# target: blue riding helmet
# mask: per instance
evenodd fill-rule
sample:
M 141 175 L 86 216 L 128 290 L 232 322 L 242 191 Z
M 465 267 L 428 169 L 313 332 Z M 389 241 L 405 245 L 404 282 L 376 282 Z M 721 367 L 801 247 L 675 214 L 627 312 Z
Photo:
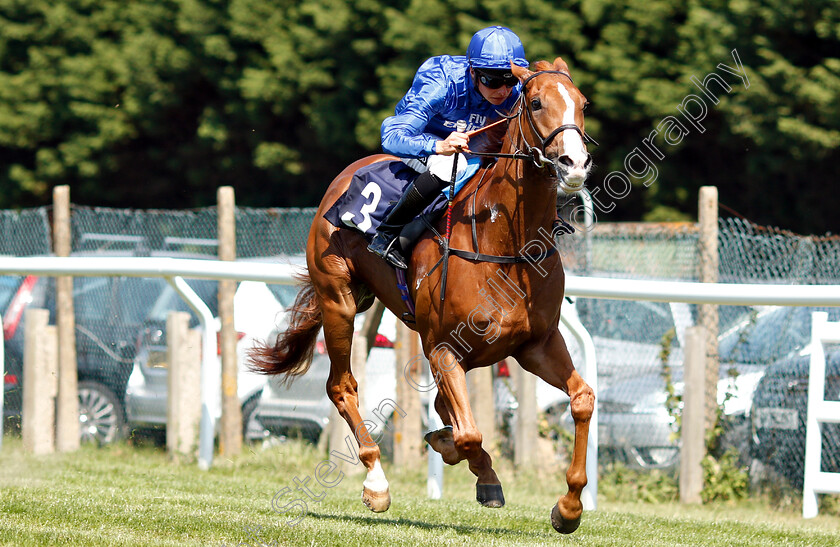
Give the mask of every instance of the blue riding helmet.
M 487 69 L 510 69 L 510 61 L 519 66 L 527 68 L 529 64 L 525 57 L 524 48 L 521 41 L 517 35 L 507 27 L 499 26 L 492 26 L 480 30 L 473 35 L 467 50 L 467 58 L 472 68 Z

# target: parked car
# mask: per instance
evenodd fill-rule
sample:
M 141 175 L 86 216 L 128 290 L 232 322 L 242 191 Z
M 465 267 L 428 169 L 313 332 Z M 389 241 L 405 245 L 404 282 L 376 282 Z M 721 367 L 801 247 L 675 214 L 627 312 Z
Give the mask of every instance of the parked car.
M 793 487 L 802 488 L 804 476 L 804 462 L 810 358 L 810 329 L 812 308 L 793 308 L 787 314 L 789 323 L 797 325 L 794 331 L 800 341 L 807 343 L 798 353 L 779 360 L 769 366 L 755 390 L 751 420 L 751 428 L 753 447 L 752 455 L 757 461 L 788 480 Z M 821 471 L 840 472 L 840 424 L 824 423 L 820 427 L 822 442 Z M 840 400 L 840 349 L 829 346 L 826 352 L 825 398 L 829 400 Z M 840 310 L 834 308 L 829 311 L 829 321 L 840 321 Z
M 804 321 L 811 310 L 807 308 L 766 307 L 747 312 L 719 337 L 719 373 L 717 400 L 723 407 L 723 434 L 721 440 L 722 448 L 735 447 L 741 456 L 739 463 L 744 466 L 750 463 L 752 440 L 750 434 L 750 421 L 758 387 L 770 364 L 785 355 L 792 356 L 805 348 L 810 340 L 810 321 Z M 599 415 L 599 444 L 605 457 L 639 468 L 673 468 L 679 461 L 679 440 L 675 438 L 674 418 L 668 411 L 665 404 L 667 396 L 665 383 L 660 366 L 658 370 L 609 385 L 598 393 Z M 672 380 L 676 395 L 681 396 L 684 388 L 682 363 L 672 369 Z
M 666 407 L 667 393 L 663 374 L 655 373 L 632 378 L 602 390 L 598 395 L 599 413 L 598 421 L 599 447 L 605 461 L 619 461 L 633 468 L 652 469 L 674 468 L 679 464 L 680 442 L 676 435 L 675 418 Z M 721 367 L 717 388 L 717 404 L 723 405 L 724 435 L 720 442 L 725 448 L 734 447 L 745 457 L 743 464 L 748 463 L 749 447 L 749 435 L 746 408 L 750 403 L 752 393 L 758 380 L 763 373 L 763 367 L 743 364 Z M 671 381 L 676 395 L 680 397 L 684 393 L 683 366 L 673 369 Z
M 603 299 L 577 299 L 573 304 L 582 324 L 586 327 L 594 343 L 597 362 L 599 389 L 603 389 L 614 383 L 660 369 L 662 365 L 661 356 L 664 342 L 668 342 L 668 363 L 672 366 L 680 366 L 684 359 L 683 350 L 685 329 L 694 324 L 694 312 L 692 306 L 677 302 L 670 303 Z M 668 332 L 673 331 L 673 337 L 665 339 Z
M 125 416 L 123 396 L 133 360 L 136 333 L 151 303 L 165 284 L 164 280 L 124 277 L 76 277 L 73 290 L 78 374 L 80 435 L 83 442 L 94 441 L 105 445 L 122 437 L 124 433 Z M 1 285 L 4 304 L 3 331 L 5 347 L 4 415 L 14 422 L 19 421 L 22 405 L 22 394 L 25 318 L 27 309 L 40 308 L 49 310 L 51 324 L 55 324 L 55 278 L 30 276 L 5 276 Z
M 167 285 L 154 302 L 139 331 L 132 372 L 129 378 L 125 397 L 128 423 L 131 427 L 141 430 L 163 430 L 167 420 L 167 381 L 168 373 L 166 323 L 170 311 L 183 311 L 191 313 L 190 328 L 196 327 L 199 323 L 197 315 L 171 286 Z M 238 284 L 234 298 L 234 327 L 238 333 L 237 358 L 239 369 L 237 380 L 239 399 L 242 405 L 243 431 L 246 441 L 264 437 L 264 430 L 255 419 L 257 406 L 266 381 L 265 377 L 251 372 L 246 365 L 246 353 L 256 340 L 264 339 L 285 309 L 275 295 L 284 295 L 287 291 L 260 282 L 244 281 Z M 214 280 L 186 280 L 190 286 L 205 303 L 216 318 L 216 324 L 212 327 L 218 332 L 220 323 L 218 317 L 218 282 Z M 213 373 L 221 375 L 221 358 L 216 361 L 218 369 Z M 220 402 L 215 408 L 222 408 Z

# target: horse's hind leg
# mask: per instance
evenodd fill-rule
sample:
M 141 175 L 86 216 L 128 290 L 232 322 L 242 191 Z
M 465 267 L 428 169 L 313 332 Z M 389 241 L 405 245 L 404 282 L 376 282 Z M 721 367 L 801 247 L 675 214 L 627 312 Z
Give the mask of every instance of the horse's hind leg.
M 429 357 L 432 370 L 435 374 L 439 392 L 435 402 L 435 407 L 445 424 L 450 427 L 428 434 L 426 438 L 432 448 L 440 453 L 447 464 L 453 465 L 466 458 L 470 469 L 477 477 L 476 498 L 483 505 L 489 507 L 502 507 L 505 502 L 500 481 L 492 467 L 492 458 L 481 446 L 482 436 L 477 427 L 469 403 L 465 372 L 459 365 L 454 354 L 443 347 L 438 347 Z
M 593 390 L 575 370 L 563 338 L 559 331 L 554 331 L 547 339 L 537 344 L 524 347 L 514 356 L 524 369 L 538 376 L 551 385 L 564 391 L 569 395 L 571 412 L 575 425 L 575 441 L 570 465 L 566 475 L 569 490 L 567 494 L 561 497 L 553 508 L 551 514 L 551 523 L 557 531 L 563 533 L 570 533 L 576 530 L 579 524 L 582 511 L 581 492 L 587 482 L 586 471 L 586 455 L 590 420 L 594 410 L 595 398 Z
M 438 391 L 434 400 L 434 407 L 444 425 L 441 429 L 427 433 L 424 438 L 429 445 L 437 452 L 441 455 L 444 462 L 450 465 L 454 465 L 465 459 L 465 455 L 457 451 L 454 441 L 451 412 L 442 393 Z
M 357 309 L 356 303 L 349 287 L 337 287 L 337 278 L 333 276 L 331 286 L 322 287 L 319 293 L 323 318 L 325 342 L 331 363 L 331 367 L 327 385 L 327 393 L 342 417 L 347 422 L 354 434 L 359 447 L 359 458 L 367 470 L 362 499 L 366 506 L 376 513 L 386 511 L 390 505 L 389 485 L 382 469 L 380 458 L 380 449 L 368 431 L 359 411 L 358 385 L 351 371 L 350 354 L 354 328 L 354 319 Z

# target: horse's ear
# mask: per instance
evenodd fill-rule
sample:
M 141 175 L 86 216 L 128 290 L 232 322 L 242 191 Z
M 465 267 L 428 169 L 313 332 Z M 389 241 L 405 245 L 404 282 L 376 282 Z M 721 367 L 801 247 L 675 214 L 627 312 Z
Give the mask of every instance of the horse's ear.
M 518 66 L 511 61 L 511 68 L 512 72 L 521 82 L 523 81 L 533 74 L 531 71 L 526 68 Z
M 554 69 L 565 73 L 570 75 L 570 71 L 567 64 L 561 57 L 557 57 L 554 62 Z
M 553 70 L 553 67 L 548 61 L 542 60 L 535 62 L 535 71 L 542 71 Z

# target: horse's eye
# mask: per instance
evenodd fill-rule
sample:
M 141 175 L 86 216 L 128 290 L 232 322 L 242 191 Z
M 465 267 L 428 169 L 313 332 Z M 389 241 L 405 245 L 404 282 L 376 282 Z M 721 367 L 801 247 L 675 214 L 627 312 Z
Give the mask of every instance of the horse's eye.
M 531 107 L 534 111 L 538 110 L 542 108 L 541 102 L 539 98 L 536 98 L 531 101 Z
M 584 110 L 584 113 L 591 104 L 589 101 L 586 101 L 583 106 L 582 109 L 583 112 Z

